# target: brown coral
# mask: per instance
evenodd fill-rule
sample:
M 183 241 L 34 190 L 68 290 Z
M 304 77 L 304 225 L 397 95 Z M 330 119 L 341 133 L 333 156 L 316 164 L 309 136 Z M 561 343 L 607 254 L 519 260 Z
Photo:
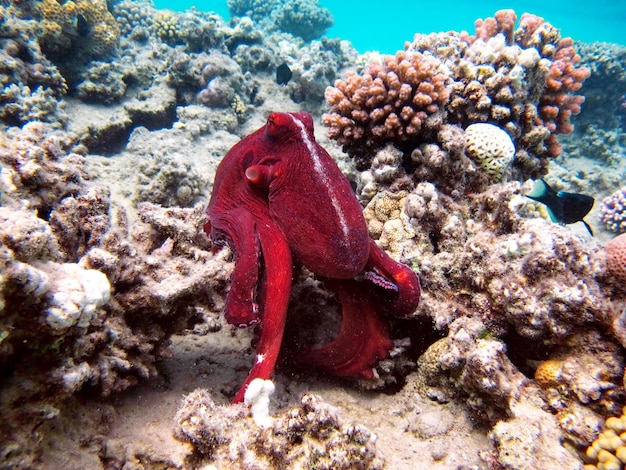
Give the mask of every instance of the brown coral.
M 108 10 L 106 0 L 71 0 L 63 3 L 56 0 L 42 0 L 37 9 L 37 14 L 41 22 L 41 30 L 39 41 L 43 50 L 52 57 L 58 57 L 70 52 L 74 53 L 78 51 L 93 57 L 103 56 L 111 52 L 117 45 L 120 34 L 120 30 L 113 16 Z M 87 24 L 88 28 L 83 32 L 77 33 L 76 26 L 79 18 Z
M 588 448 L 585 455 L 593 462 L 584 466 L 584 470 L 622 470 L 626 464 L 626 408 L 623 408 L 621 417 L 609 417 L 604 424 L 606 428 Z

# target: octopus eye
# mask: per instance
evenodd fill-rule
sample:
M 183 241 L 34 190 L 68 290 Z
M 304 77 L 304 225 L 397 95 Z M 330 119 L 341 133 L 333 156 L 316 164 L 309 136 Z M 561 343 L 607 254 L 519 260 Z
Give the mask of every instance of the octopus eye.
M 267 120 L 266 129 L 266 135 L 270 138 L 274 139 L 283 136 L 289 132 L 290 125 L 292 125 L 293 121 L 291 117 L 286 113 L 271 113 Z

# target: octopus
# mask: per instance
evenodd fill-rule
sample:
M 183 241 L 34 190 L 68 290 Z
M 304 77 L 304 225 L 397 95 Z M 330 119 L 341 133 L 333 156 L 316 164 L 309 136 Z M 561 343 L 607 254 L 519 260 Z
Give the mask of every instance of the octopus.
M 227 322 L 238 327 L 255 326 L 260 329 L 254 365 L 232 401 L 243 402 L 247 386 L 255 379 L 271 380 L 283 339 L 295 265 L 305 266 L 333 292 L 341 303 L 342 317 L 340 330 L 336 338 L 327 344 L 311 347 L 301 351 L 299 359 L 339 377 L 372 379 L 374 368 L 394 346 L 384 314 L 406 317 L 416 310 L 420 297 L 420 284 L 417 274 L 407 266 L 390 258 L 369 236 L 362 209 L 349 182 L 327 151 L 315 141 L 313 119 L 309 113 L 270 113 L 265 125 L 233 146 L 219 164 L 207 210 L 209 220 L 204 229 L 216 246 L 227 244 L 233 252 L 235 264 L 224 308 Z

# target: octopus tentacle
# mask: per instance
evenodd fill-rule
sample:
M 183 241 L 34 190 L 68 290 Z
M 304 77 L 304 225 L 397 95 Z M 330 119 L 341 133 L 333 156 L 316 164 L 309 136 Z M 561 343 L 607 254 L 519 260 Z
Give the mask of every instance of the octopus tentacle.
M 293 269 L 290 249 L 284 235 L 273 225 L 260 223 L 257 226 L 264 264 L 264 281 L 259 291 L 259 303 L 262 307 L 261 311 L 262 319 L 260 327 L 261 331 L 254 365 L 245 381 L 234 398 L 232 403 L 239 403 L 243 401 L 246 389 L 251 381 L 257 378 L 266 379 L 271 379 L 278 358 L 283 336 L 291 287 Z
M 404 317 L 413 313 L 417 308 L 420 298 L 420 283 L 417 274 L 407 266 L 395 261 L 386 253 L 372 240 L 370 244 L 369 257 L 365 269 L 364 279 L 384 289 L 384 291 L 394 295 L 385 296 L 385 304 L 389 303 L 389 308 L 390 312 L 399 317 Z M 396 290 L 390 287 L 394 285 L 398 288 Z
M 303 353 L 303 359 L 307 362 L 324 369 L 337 376 L 343 377 L 373 379 L 373 368 L 379 361 L 387 356 L 388 352 L 394 345 L 389 336 L 389 327 L 386 321 L 382 320 L 371 305 L 371 298 L 362 295 L 362 288 L 354 280 L 342 281 L 326 281 L 326 286 L 336 291 L 342 306 L 342 323 L 340 331 L 336 339 L 330 343 L 320 347 L 313 348 Z
M 235 267 L 231 276 L 231 287 L 225 303 L 225 317 L 228 323 L 240 327 L 246 327 L 260 323 L 260 314 L 258 304 L 255 298 L 259 279 L 260 251 L 256 226 L 255 218 L 248 210 L 241 208 L 235 208 L 213 219 L 211 227 L 213 239 L 219 239 L 222 233 L 226 235 L 226 241 L 234 252 L 235 260 Z

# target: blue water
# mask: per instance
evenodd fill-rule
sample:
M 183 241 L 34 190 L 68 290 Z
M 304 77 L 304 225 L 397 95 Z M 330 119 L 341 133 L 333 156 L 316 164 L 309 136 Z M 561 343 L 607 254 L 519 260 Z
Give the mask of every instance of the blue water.
M 334 17 L 335 24 L 326 35 L 350 40 L 358 51 L 378 50 L 384 53 L 392 53 L 403 48 L 404 42 L 412 39 L 414 34 L 454 30 L 458 31 L 465 30 L 472 32 L 475 19 L 491 16 L 498 10 L 508 8 L 514 9 L 520 17 L 524 11 L 543 17 L 561 30 L 562 34 L 584 42 L 602 41 L 626 44 L 626 0 L 596 0 L 592 1 L 572 0 L 567 1 L 559 0 L 502 1 L 486 0 L 479 2 L 469 2 L 465 0 L 449 1 L 441 8 L 443 2 L 427 1 L 382 1 L 362 0 L 358 2 L 350 1 L 326 1 L 319 2 L 331 11 Z M 225 0 L 194 1 L 190 0 L 153 0 L 157 7 L 181 11 L 194 6 L 203 11 L 214 11 L 228 20 L 229 15 Z

